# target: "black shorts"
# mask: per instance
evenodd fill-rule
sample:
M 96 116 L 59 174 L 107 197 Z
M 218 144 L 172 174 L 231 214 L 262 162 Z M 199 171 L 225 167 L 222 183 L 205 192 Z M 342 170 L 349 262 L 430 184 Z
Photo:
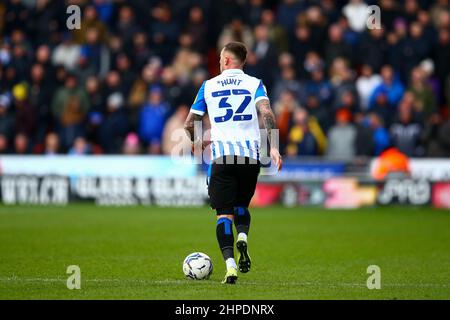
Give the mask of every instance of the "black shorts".
M 231 209 L 235 207 L 248 207 L 254 194 L 258 177 L 260 170 L 260 162 L 247 157 L 227 156 L 215 160 L 211 166 L 209 179 L 208 190 L 212 209 Z

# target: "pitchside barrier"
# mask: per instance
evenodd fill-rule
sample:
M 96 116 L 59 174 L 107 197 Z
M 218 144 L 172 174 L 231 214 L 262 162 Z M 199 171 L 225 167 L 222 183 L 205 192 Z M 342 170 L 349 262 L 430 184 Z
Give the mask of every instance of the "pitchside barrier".
M 206 180 L 207 166 L 197 165 L 188 159 L 177 159 L 160 156 L 0 156 L 0 200 L 3 205 L 66 205 L 76 202 L 83 202 L 112 206 L 148 205 L 167 206 L 203 206 L 208 204 Z M 261 207 L 270 205 L 297 206 L 319 206 L 329 208 L 359 208 L 363 206 L 392 205 L 430 206 L 450 209 L 450 159 L 411 159 L 411 177 L 376 181 L 370 178 L 372 159 L 358 160 L 352 162 L 334 161 L 316 158 L 285 160 L 283 171 L 276 175 L 261 175 L 251 205 Z

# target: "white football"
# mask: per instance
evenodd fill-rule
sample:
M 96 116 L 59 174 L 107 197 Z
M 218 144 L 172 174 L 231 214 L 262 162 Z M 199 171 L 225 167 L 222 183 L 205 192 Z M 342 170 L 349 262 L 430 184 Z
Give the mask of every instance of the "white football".
M 209 256 L 203 253 L 199 252 L 195 252 L 188 255 L 183 262 L 183 271 L 186 277 L 195 280 L 201 280 L 208 279 L 212 273 L 213 269 L 212 261 Z

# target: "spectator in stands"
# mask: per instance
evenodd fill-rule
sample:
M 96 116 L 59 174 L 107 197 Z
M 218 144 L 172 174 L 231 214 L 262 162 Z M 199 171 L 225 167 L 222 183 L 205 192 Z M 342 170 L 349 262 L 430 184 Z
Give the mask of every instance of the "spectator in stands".
M 275 70 L 272 66 L 273 62 L 276 58 L 277 52 L 274 44 L 269 38 L 269 30 L 267 26 L 261 24 L 256 26 L 254 32 L 255 38 L 254 44 L 252 48 L 252 52 L 254 53 L 256 60 L 255 72 L 254 75 L 262 80 L 266 86 L 269 91 L 272 89 L 272 85 L 274 78 L 275 74 Z
M 328 142 L 327 146 L 328 146 L 326 154 L 328 158 L 338 159 L 342 160 L 349 161 L 354 157 L 355 153 L 355 144 L 357 131 L 351 122 L 352 115 L 348 109 L 341 109 L 336 112 L 336 125 L 330 128 L 327 138 Z
M 55 68 L 51 60 L 51 48 L 47 45 L 41 45 L 37 48 L 35 56 L 35 63 L 39 64 L 43 67 L 45 76 L 47 80 L 49 83 L 53 83 L 55 76 Z
M 361 113 L 358 113 L 354 115 L 356 129 L 355 150 L 355 156 L 363 156 L 368 157 L 373 155 L 375 151 L 375 143 L 373 137 L 373 131 L 370 125 L 369 118 Z
M 310 34 L 310 40 L 311 46 L 314 51 L 322 53 L 324 49 L 324 39 L 326 39 L 327 31 L 327 22 L 323 13 L 319 6 L 313 4 L 303 13 L 298 17 L 298 23 L 308 26 Z
M 91 153 L 91 149 L 85 138 L 80 136 L 76 138 L 72 147 L 69 151 L 68 154 L 71 155 L 86 155 Z
M 410 26 L 409 36 L 406 40 L 403 50 L 404 53 L 403 60 L 406 66 L 405 71 L 407 75 L 412 71 L 412 69 L 428 56 L 430 55 L 431 51 L 431 45 L 430 40 L 425 38 L 422 25 L 418 22 L 413 22 Z
M 250 0 L 244 5 L 245 11 L 246 23 L 251 27 L 255 27 L 260 22 L 264 6 L 263 0 Z
M 418 12 L 417 17 L 417 21 L 420 25 L 422 27 L 423 33 L 423 37 L 427 43 L 427 47 L 432 50 L 432 46 L 433 46 L 436 39 L 436 30 L 432 24 L 430 18 L 428 11 L 422 9 Z
M 20 83 L 14 86 L 12 91 L 13 99 L 13 105 L 15 112 L 15 131 L 26 136 L 27 142 L 31 144 L 35 134 L 37 125 L 36 111 L 30 103 L 29 96 L 29 90 L 28 85 L 24 82 L 25 83 Z
M 233 41 L 237 41 L 241 42 L 245 44 L 247 48 L 252 48 L 254 43 L 254 39 L 253 34 L 250 28 L 242 22 L 242 20 L 238 18 L 233 18 L 230 24 L 226 25 L 222 31 L 219 37 L 217 48 L 221 48 L 219 50 L 224 47 L 226 43 Z
M 9 152 L 9 144 L 8 140 L 5 135 L 4 135 L 0 133 L 0 154 L 5 154 Z
M 191 105 L 193 101 L 193 97 L 195 98 L 199 90 L 202 85 L 207 79 L 208 73 L 204 69 L 200 68 L 196 68 L 196 69 L 192 71 L 190 77 L 190 81 L 182 86 L 182 98 L 180 102 L 182 104 L 187 104 Z M 175 110 L 176 104 L 172 105 L 168 104 L 170 105 L 170 116 Z
M 415 94 L 410 91 L 406 91 L 401 100 L 400 103 L 405 103 L 409 105 L 412 109 L 413 110 L 415 119 L 423 121 L 423 119 L 418 119 L 421 118 L 421 111 L 419 102 L 415 99 Z
M 384 65 L 381 70 L 382 83 L 376 87 L 371 96 L 369 100 L 369 108 L 371 109 L 375 107 L 377 96 L 382 92 L 387 95 L 387 100 L 390 106 L 395 110 L 405 91 L 404 87 L 400 81 L 395 76 L 394 71 L 390 65 Z
M 287 36 L 286 32 L 275 20 L 275 15 L 273 11 L 269 9 L 264 9 L 261 14 L 261 24 L 268 28 L 269 36 L 270 39 L 274 44 L 278 53 L 285 52 L 289 50 L 289 40 Z
M 172 65 L 178 78 L 181 85 L 189 85 L 190 83 L 192 74 L 194 70 L 201 67 L 202 61 L 201 57 L 199 54 L 188 49 L 179 50 L 174 59 Z
M 333 88 L 331 84 L 325 77 L 324 70 L 321 68 L 315 68 L 311 73 L 311 79 L 306 82 L 305 87 L 305 92 L 307 96 L 314 96 L 318 98 L 321 105 L 327 106 L 331 103 L 333 96 Z
M 293 115 L 301 105 L 309 113 L 308 122 L 316 121 L 325 133 L 332 125 L 336 111 L 343 109 L 352 111 L 352 122 L 358 132 L 355 144 L 356 155 L 372 156 L 382 148 L 387 129 L 414 123 L 420 125 L 422 132 L 418 144 L 423 147 L 426 156 L 448 156 L 449 148 L 446 139 L 450 101 L 449 49 L 450 41 L 450 13 L 448 0 L 408 0 L 401 3 L 391 0 L 314 1 L 290 0 L 264 2 L 260 0 L 244 1 L 231 0 L 198 2 L 182 1 L 155 3 L 151 1 L 76 1 L 82 10 L 82 30 L 67 31 L 64 1 L 12 1 L 0 2 L 0 96 L 11 91 L 10 106 L 0 106 L 0 152 L 44 153 L 46 148 L 45 138 L 48 132 L 60 134 L 59 153 L 67 152 L 74 144 L 75 137 L 83 136 L 94 154 L 102 153 L 100 128 L 111 124 L 111 118 L 120 119 L 128 128 L 111 152 L 140 153 L 140 147 L 130 135 L 129 144 L 121 142 L 128 131 L 140 134 L 145 122 L 140 120 L 148 100 L 148 90 L 155 85 L 161 86 L 161 104 L 168 107 L 149 109 L 156 114 L 148 128 L 162 132 L 167 118 L 182 104 L 190 105 L 202 82 L 218 73 L 217 44 L 234 40 L 243 41 L 250 48 L 246 68 L 249 74 L 263 78 L 273 103 L 281 133 L 282 145 L 287 146 L 290 133 L 302 132 Z M 382 29 L 367 30 L 366 25 L 368 4 L 381 6 Z M 115 92 L 123 96 L 122 106 L 113 112 L 108 111 L 107 101 Z M 411 120 L 404 123 L 395 117 L 404 108 L 411 110 Z M 164 117 L 154 110 L 168 109 Z M 159 153 L 156 143 L 149 151 Z
M 14 135 L 14 129 L 15 121 L 10 109 L 11 105 L 11 96 L 7 93 L 3 93 L 5 94 L 0 95 L 0 135 L 2 138 L 2 140 L 0 152 L 3 153 L 8 150 L 9 143 L 12 139 Z
M 128 96 L 130 92 L 132 85 L 136 79 L 136 75 L 132 69 L 131 61 L 129 56 L 125 53 L 121 53 L 116 56 L 116 62 L 115 64 L 117 68 L 117 70 L 120 75 L 121 81 L 123 84 L 123 92 L 124 96 Z
M 37 142 L 42 143 L 46 132 L 53 127 L 51 116 L 51 100 L 54 89 L 53 84 L 53 79 L 49 78 L 41 64 L 34 64 L 31 69 L 30 74 L 30 104 L 32 109 L 36 110 L 38 119 L 37 120 Z
M 162 70 L 161 77 L 161 81 L 163 86 L 164 94 L 166 98 L 169 105 L 174 106 L 181 104 L 184 99 L 191 100 L 190 97 L 184 97 L 184 88 L 179 84 L 174 68 L 168 66 Z
M 384 25 L 388 30 L 392 30 L 393 28 L 394 23 L 395 19 L 401 15 L 400 10 L 400 5 L 397 1 L 393 0 L 382 0 L 378 2 L 382 13 L 381 18 L 382 25 Z
M 88 37 L 88 32 L 92 32 L 90 33 L 93 34 L 93 30 L 95 30 L 98 41 L 106 44 L 108 41 L 108 31 L 107 27 L 103 22 L 99 20 L 96 8 L 92 5 L 86 6 L 82 15 L 83 18 L 81 22 L 81 29 L 75 29 L 73 33 L 75 41 L 79 44 L 84 44 L 89 42 Z
M 339 10 L 338 12 L 337 4 L 332 0 L 320 0 L 320 6 L 325 17 L 327 22 L 330 23 L 334 23 L 338 22 L 340 15 Z
M 176 44 L 178 38 L 179 26 L 174 20 L 171 8 L 168 3 L 160 3 L 159 5 L 152 9 L 151 13 L 153 20 L 150 27 L 149 33 L 151 37 L 151 41 L 155 47 L 155 52 L 163 59 L 164 63 L 170 62 L 173 57 L 173 53 L 175 52 Z
M 343 31 L 340 25 L 336 23 L 330 26 L 328 30 L 328 40 L 325 46 L 325 63 L 330 66 L 333 60 L 338 57 L 342 57 L 348 60 L 351 60 L 353 56 L 352 51 L 352 47 L 344 41 L 343 36 Z
M 162 88 L 159 86 L 153 86 L 150 90 L 146 104 L 142 106 L 139 119 L 139 134 L 140 138 L 147 148 L 147 152 L 151 154 L 161 154 L 162 149 L 162 135 L 164 127 L 170 107 L 163 99 L 162 92 Z
M 102 87 L 102 93 L 104 97 L 109 97 L 112 93 L 119 92 L 125 96 L 126 86 L 122 80 L 120 73 L 115 69 L 116 70 L 113 70 L 109 71 L 104 80 L 104 84 Z
M 351 45 L 353 50 L 356 50 L 361 36 L 360 34 L 352 30 L 349 25 L 348 19 L 343 16 L 339 16 L 337 20 L 338 25 L 339 24 L 343 31 L 343 37 L 345 42 Z
M 333 89 L 333 103 L 332 107 L 336 110 L 340 108 L 345 104 L 351 104 L 353 110 L 356 110 L 356 105 L 358 101 L 357 92 L 354 79 L 355 75 L 349 67 L 348 61 L 342 58 L 336 58 L 333 62 L 330 72 L 331 76 L 331 82 Z M 351 94 L 351 102 L 349 98 Z
M 277 13 L 277 22 L 289 33 L 293 30 L 296 22 L 296 18 L 301 11 L 305 9 L 305 4 L 303 1 L 295 0 L 283 0 L 281 4 L 279 5 Z
M 57 133 L 54 132 L 50 132 L 46 135 L 45 140 L 45 145 L 44 154 L 49 155 L 53 155 L 58 154 L 60 150 L 59 137 Z
M 394 20 L 394 29 L 387 34 L 387 59 L 386 57 L 387 63 L 393 67 L 399 75 L 402 82 L 405 82 L 408 76 L 406 69 L 406 61 L 404 61 L 404 54 L 405 46 L 407 41 L 408 33 L 408 28 L 406 20 L 401 17 L 399 17 Z
M 56 93 L 52 105 L 52 113 L 56 121 L 59 131 L 61 146 L 64 151 L 68 150 L 72 145 L 76 137 L 84 134 L 84 121 L 90 106 L 87 95 L 83 87 L 79 87 L 77 78 L 73 75 L 68 75 L 66 79 L 64 87 L 60 88 Z
M 301 80 L 309 79 L 310 77 L 311 72 L 312 72 L 318 69 L 323 69 L 325 66 L 324 62 L 320 55 L 316 52 L 314 51 L 310 51 L 308 52 L 307 52 L 304 60 L 303 63 L 300 68 L 300 72 L 299 76 Z
M 423 112 L 426 117 L 433 113 L 437 111 L 435 98 L 430 86 L 426 83 L 426 75 L 423 69 L 419 67 L 415 67 L 412 71 L 411 76 L 411 82 L 408 91 L 412 92 L 414 96 L 418 108 L 417 112 Z
M 110 55 L 108 47 L 102 42 L 101 43 L 99 29 L 92 27 L 86 30 L 86 39 L 84 45 L 83 44 L 80 51 L 79 64 L 83 69 L 87 69 L 83 77 L 79 77 L 82 81 L 90 75 L 94 75 L 102 79 L 104 78 L 109 70 L 109 61 Z
M 439 143 L 443 151 L 443 153 L 439 156 L 448 158 L 450 155 L 450 119 L 447 119 L 439 128 L 438 136 L 439 140 Z
M 132 109 L 137 109 L 141 107 L 145 102 L 147 98 L 148 92 L 148 88 L 156 84 L 160 81 L 159 76 L 159 66 L 154 63 L 147 63 L 142 70 L 141 75 L 133 84 L 129 95 L 128 102 L 128 106 Z
M 295 98 L 301 103 L 305 101 L 306 94 L 304 86 L 301 82 L 296 79 L 296 73 L 294 67 L 286 67 L 281 70 L 281 78 L 277 82 L 276 86 L 272 89 L 272 100 L 276 101 L 280 99 L 281 96 L 284 91 L 288 90 L 293 93 Z
M 84 110 L 80 100 L 75 96 L 70 96 L 64 106 L 61 116 L 59 120 L 60 128 L 60 133 L 61 143 L 63 150 L 68 150 L 72 145 L 77 137 L 85 133 L 84 128 L 84 119 L 86 115 L 86 110 Z
M 374 142 L 374 151 L 375 155 L 378 155 L 390 145 L 390 138 L 389 133 L 384 126 L 383 120 L 378 114 L 374 113 L 369 113 L 368 118 L 369 124 L 372 130 L 373 135 L 372 139 Z
M 311 35 L 309 27 L 305 25 L 301 24 L 296 27 L 294 36 L 290 43 L 290 50 L 292 53 L 300 63 L 298 63 L 298 68 L 299 74 L 301 78 L 306 78 L 307 74 L 306 70 L 303 67 L 302 63 L 306 58 L 308 53 L 314 51 L 310 41 Z
M 133 36 L 139 32 L 140 30 L 139 26 L 136 23 L 135 14 L 133 10 L 130 6 L 126 5 L 120 8 L 118 16 L 118 21 L 115 27 L 115 31 L 121 40 L 124 48 L 129 48 L 133 40 Z
M 204 14 L 203 9 L 199 6 L 195 6 L 190 9 L 189 14 L 189 19 L 185 27 L 186 32 L 191 36 L 192 40 L 192 46 L 197 50 L 202 53 L 206 53 L 208 48 L 207 47 L 207 33 L 208 31 L 205 22 Z
M 362 0 L 350 0 L 348 4 L 343 7 L 342 12 L 344 16 L 348 19 L 349 23 L 351 29 L 357 32 L 363 32 L 366 28 L 366 23 L 368 16 L 368 9 L 367 11 L 368 5 Z
M 348 90 L 342 92 L 340 99 L 335 107 L 336 110 L 346 109 L 347 110 L 353 114 L 359 111 L 359 108 L 357 104 L 357 98 L 352 90 Z
M 26 134 L 22 133 L 19 133 L 15 136 L 14 141 L 14 153 L 18 155 L 22 155 L 29 154 L 31 153 L 29 140 Z
M 97 11 L 98 15 L 98 19 L 108 25 L 113 15 L 114 6 L 112 2 L 111 1 L 99 0 L 94 0 L 93 2 L 94 6 Z
M 107 98 L 106 107 L 106 112 L 99 129 L 99 141 L 104 153 L 109 154 L 113 154 L 120 153 L 123 141 L 129 129 L 128 121 L 124 106 L 124 100 L 123 95 L 119 92 L 114 92 Z
M 430 11 L 429 9 L 430 15 L 431 21 L 432 21 L 435 28 L 438 29 L 441 27 L 441 20 L 442 14 L 444 14 L 448 11 L 450 6 L 448 0 L 437 0 L 439 1 L 435 1 L 430 7 Z
M 305 106 L 310 116 L 314 117 L 319 123 L 324 132 L 327 133 L 333 121 L 332 114 L 326 104 L 323 104 L 318 96 L 314 95 L 308 95 Z
M 430 157 L 447 157 L 449 153 L 448 142 L 449 142 L 448 138 L 444 135 L 448 133 L 448 124 L 443 120 L 439 114 L 432 114 L 429 118 L 424 124 L 423 135 L 421 136 L 425 152 L 425 156 Z M 443 128 L 447 127 L 447 129 Z
M 100 140 L 100 128 L 103 121 L 104 117 L 103 113 L 99 111 L 92 111 L 88 113 L 87 118 L 85 132 L 85 137 L 92 143 L 93 149 L 93 153 L 96 154 L 101 153 L 101 147 L 99 146 Z
M 86 92 L 83 87 L 79 86 L 77 77 L 73 74 L 68 74 L 64 82 L 64 86 L 57 89 L 52 102 L 52 114 L 55 119 L 60 122 L 64 111 L 67 107 L 67 104 L 75 99 L 80 103 L 80 111 L 85 114 L 89 109 L 90 106 L 88 97 Z
M 315 156 L 323 154 L 326 147 L 327 141 L 325 136 L 316 119 L 312 117 L 309 117 L 308 112 L 303 107 L 294 111 L 293 122 L 294 124 L 289 133 L 288 144 L 286 151 L 289 156 Z
M 18 42 L 13 44 L 10 65 L 15 71 L 17 77 L 21 79 L 26 79 L 28 74 L 31 61 L 30 57 L 28 53 L 27 44 L 24 42 Z
M 141 31 L 133 34 L 133 44 L 131 50 L 131 55 L 133 58 L 133 69 L 136 74 L 140 74 L 145 65 L 147 64 L 152 55 L 152 51 L 149 46 L 147 34 Z M 117 49 L 121 48 L 119 46 Z
M 174 114 L 169 118 L 163 132 L 162 145 L 162 150 L 163 154 L 170 155 L 174 154 L 177 155 L 184 155 L 189 154 L 192 145 L 191 141 L 184 132 L 184 123 L 187 116 L 190 108 L 186 105 L 180 105 L 176 110 Z
M 430 88 L 431 89 L 434 96 L 434 99 L 436 103 L 436 108 L 439 103 L 439 105 L 443 102 L 443 98 L 442 89 L 443 86 L 436 75 L 435 74 L 435 69 L 434 62 L 430 59 L 425 59 L 419 64 L 419 68 L 423 70 L 425 82 Z
M 414 121 L 413 116 L 413 110 L 407 103 L 403 102 L 399 104 L 397 119 L 391 126 L 390 129 L 390 133 L 392 144 L 399 150 L 403 153 L 410 157 L 416 157 L 421 156 L 425 153 L 420 143 L 422 136 L 422 128 L 420 124 Z
M 361 38 L 358 49 L 358 56 L 356 60 L 363 64 L 367 64 L 371 66 L 374 70 L 378 71 L 382 66 L 385 60 L 386 55 L 387 51 L 387 44 L 385 40 L 385 33 L 384 28 L 379 29 L 375 28 L 362 35 Z
M 86 79 L 85 86 L 85 90 L 88 96 L 88 98 L 90 102 L 90 112 L 103 112 L 104 110 L 104 98 L 101 92 L 101 85 L 100 81 L 97 77 L 93 76 L 91 76 Z
M 277 127 L 279 130 L 280 150 L 284 150 L 288 142 L 288 138 L 291 122 L 292 116 L 297 109 L 301 108 L 296 97 L 296 93 L 288 89 L 282 91 L 280 98 L 274 102 L 273 108 L 277 119 Z
M 140 153 L 140 143 L 138 135 L 135 133 L 129 133 L 126 137 L 124 142 L 123 145 L 123 153 L 126 155 L 136 155 Z
M 75 43 L 73 40 L 72 34 L 67 32 L 63 34 L 62 38 L 62 42 L 56 46 L 53 52 L 52 57 L 52 61 L 53 65 L 58 66 L 63 66 L 70 71 L 74 71 L 79 61 L 81 53 L 81 46 Z
M 381 84 L 382 80 L 381 76 L 377 74 L 374 74 L 373 69 L 370 65 L 366 64 L 362 66 L 361 75 L 357 78 L 356 82 L 356 86 L 360 100 L 359 104 L 360 108 L 363 112 L 367 111 L 369 107 L 369 100 L 376 87 L 377 87 Z
M 420 8 L 418 3 L 417 0 L 405 0 L 403 11 L 404 12 L 402 12 L 408 22 L 409 23 L 413 22 L 415 19 L 418 13 Z
M 374 100 L 371 105 L 370 112 L 376 113 L 382 119 L 384 124 L 388 127 L 390 126 L 392 120 L 392 115 L 395 109 L 389 102 L 388 96 L 388 92 L 384 90 L 377 90 L 376 94 L 373 97 Z
M 446 103 L 449 111 L 450 109 L 450 74 L 449 74 L 446 79 L 445 84 L 445 95 Z

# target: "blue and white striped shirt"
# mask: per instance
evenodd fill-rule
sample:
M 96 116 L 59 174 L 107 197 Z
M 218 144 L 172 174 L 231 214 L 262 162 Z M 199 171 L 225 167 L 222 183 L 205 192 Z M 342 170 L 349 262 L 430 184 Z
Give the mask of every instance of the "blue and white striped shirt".
M 211 142 L 212 160 L 228 155 L 234 155 L 248 157 L 259 161 L 260 135 L 258 117 L 256 107 L 256 103 L 263 99 L 268 99 L 266 90 L 261 80 L 247 75 L 241 69 L 230 69 L 222 72 L 222 74 L 203 83 L 191 108 L 191 112 L 200 115 L 204 115 L 207 111 L 211 124 Z

